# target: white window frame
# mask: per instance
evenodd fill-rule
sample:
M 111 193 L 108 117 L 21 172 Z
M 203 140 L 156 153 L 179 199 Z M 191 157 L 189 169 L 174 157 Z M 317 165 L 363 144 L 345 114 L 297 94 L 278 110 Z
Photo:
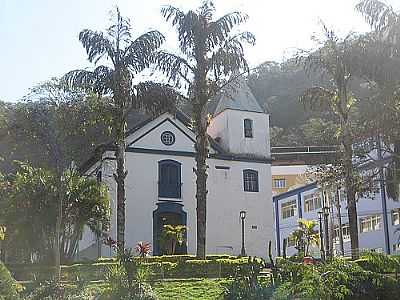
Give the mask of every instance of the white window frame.
M 371 216 L 360 218 L 359 222 L 360 224 L 360 233 L 364 233 L 374 231 L 380 230 L 381 228 L 381 216 L 379 215 L 373 215 Z
M 274 179 L 273 180 L 273 187 L 278 189 L 282 189 L 286 188 L 286 178 L 276 178 Z M 281 184 L 282 183 L 284 184 Z
M 350 241 L 350 233 L 349 224 L 342 224 L 342 230 L 343 242 L 347 242 Z M 334 229 L 334 241 L 335 243 L 339 243 L 339 236 L 340 238 L 339 231 L 339 227 L 337 224 Z
M 308 194 L 303 196 L 304 210 L 304 212 L 310 212 L 321 208 L 322 207 L 322 203 L 321 194 L 318 192 L 313 192 L 315 193 Z
M 392 224 L 393 226 L 400 225 L 400 210 L 398 207 L 397 209 L 393 209 L 391 212 L 391 216 Z
M 281 204 L 281 213 L 282 219 L 286 219 L 295 216 L 297 216 L 297 202 L 296 200 L 292 200 Z

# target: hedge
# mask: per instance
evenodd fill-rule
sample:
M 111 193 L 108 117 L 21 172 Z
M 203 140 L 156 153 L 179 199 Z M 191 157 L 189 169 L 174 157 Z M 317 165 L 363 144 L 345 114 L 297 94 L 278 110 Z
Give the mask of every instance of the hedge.
M 248 258 L 241 258 L 225 255 L 208 256 L 206 260 L 196 260 L 195 256 L 183 255 L 177 256 L 170 256 L 150 257 L 145 259 L 143 265 L 147 266 L 155 279 L 174 278 L 216 278 L 233 276 L 237 268 L 242 265 L 247 264 Z M 89 281 L 104 280 L 110 267 L 116 264 L 116 260 L 100 260 L 91 264 L 86 262 L 62 266 L 62 280 L 69 281 L 73 281 L 79 278 L 80 280 Z M 18 280 L 37 280 L 50 279 L 54 269 L 50 266 L 29 265 L 8 265 Z

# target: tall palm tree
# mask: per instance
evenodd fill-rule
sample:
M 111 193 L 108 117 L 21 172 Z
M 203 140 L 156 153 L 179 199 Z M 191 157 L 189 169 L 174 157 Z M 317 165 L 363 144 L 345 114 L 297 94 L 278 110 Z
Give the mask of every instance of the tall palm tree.
M 186 12 L 171 6 L 166 6 L 161 9 L 162 16 L 176 28 L 178 35 L 180 54 L 173 54 L 163 51 L 159 51 L 157 60 L 159 69 L 167 75 L 170 81 L 181 87 L 183 82 L 188 91 L 189 100 L 193 107 L 192 116 L 194 131 L 196 135 L 195 154 L 196 167 L 194 171 L 196 175 L 197 225 L 197 256 L 204 260 L 206 253 L 206 210 L 207 188 L 207 160 L 209 143 L 207 133 L 208 122 L 207 103 L 222 87 L 230 76 L 237 72 L 249 70 L 243 51 L 243 43 L 255 44 L 255 37 L 249 32 L 234 33 L 235 27 L 247 21 L 247 16 L 239 12 L 235 12 L 227 14 L 218 19 L 214 19 L 215 8 L 212 1 L 205 1 L 197 10 L 190 10 Z
M 372 28 L 373 32 L 366 36 L 361 43 L 360 59 L 369 63 L 360 63 L 360 74 L 370 81 L 375 83 L 373 96 L 368 100 L 371 100 L 369 104 L 373 109 L 373 113 L 364 117 L 367 119 L 367 128 L 372 128 L 377 135 L 379 135 L 385 147 L 385 151 L 391 152 L 393 160 L 387 169 L 386 184 L 386 189 L 389 196 L 393 199 L 399 199 L 400 193 L 399 183 L 400 178 L 400 98 L 398 93 L 400 86 L 400 65 L 399 56 L 400 44 L 399 40 L 400 34 L 400 11 L 396 11 L 393 7 L 381 1 L 375 0 L 363 0 L 358 3 L 356 8 L 364 17 L 367 22 Z
M 162 92 L 163 86 L 159 84 L 154 84 L 149 82 L 133 85 L 135 76 L 150 66 L 152 62 L 154 52 L 160 47 L 164 40 L 164 36 L 159 31 L 150 31 L 132 40 L 131 27 L 129 19 L 123 18 L 117 8 L 112 17 L 112 24 L 104 33 L 87 29 L 80 32 L 79 39 L 87 53 L 89 61 L 95 65 L 94 70 L 74 70 L 64 75 L 63 79 L 68 85 L 82 87 L 86 90 L 95 93 L 100 97 L 107 96 L 110 100 L 107 118 L 109 117 L 113 140 L 115 145 L 116 169 L 114 176 L 117 186 L 117 242 L 120 247 L 124 247 L 125 219 L 125 178 L 127 174 L 125 167 L 125 157 L 127 122 L 127 117 L 131 109 L 143 108 L 147 111 L 153 112 L 158 111 L 170 106 L 167 100 L 174 100 L 165 98 Z M 160 98 L 148 97 L 149 94 L 157 94 Z M 105 64 L 99 65 L 100 60 Z
M 308 72 L 320 72 L 330 80 L 330 86 L 326 87 L 319 86 L 308 89 L 301 95 L 300 100 L 305 106 L 312 110 L 324 110 L 334 114 L 338 119 L 338 141 L 341 147 L 341 151 L 340 164 L 343 168 L 345 187 L 347 194 L 347 198 L 352 257 L 357 259 L 359 247 L 357 220 L 356 193 L 357 191 L 357 173 L 353 164 L 353 152 L 354 134 L 352 130 L 354 123 L 354 111 L 356 102 L 350 90 L 350 82 L 354 75 L 353 62 L 353 47 L 354 37 L 350 35 L 344 39 L 340 39 L 331 31 L 324 26 L 324 39 L 319 42 L 320 49 L 313 51 L 301 53 L 298 58 Z

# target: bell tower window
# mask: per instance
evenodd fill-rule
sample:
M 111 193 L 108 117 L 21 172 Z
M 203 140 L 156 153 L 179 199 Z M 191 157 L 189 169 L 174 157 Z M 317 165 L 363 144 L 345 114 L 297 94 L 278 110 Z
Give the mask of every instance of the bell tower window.
M 247 138 L 253 138 L 253 121 L 250 119 L 244 119 L 244 136 Z

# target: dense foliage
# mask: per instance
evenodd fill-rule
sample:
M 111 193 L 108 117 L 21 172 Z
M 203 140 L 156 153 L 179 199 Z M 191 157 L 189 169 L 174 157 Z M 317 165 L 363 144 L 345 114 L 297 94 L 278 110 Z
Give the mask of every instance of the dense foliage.
M 62 192 L 62 207 L 61 211 L 62 223 L 62 231 L 60 235 L 60 250 L 63 261 L 70 261 L 75 255 L 78 242 L 85 226 L 101 235 L 101 229 L 106 230 L 108 225 L 109 207 L 108 194 L 106 188 L 95 180 L 80 175 L 77 171 L 72 169 L 63 173 L 61 185 L 58 184 L 58 179 L 53 172 L 40 168 L 35 168 L 19 162 L 15 175 L 3 178 L 1 184 L 7 186 L 3 194 L 3 208 L 0 212 L 0 217 L 7 227 L 7 237 L 5 241 L 11 258 L 35 262 L 52 262 L 54 258 L 54 246 L 56 238 L 55 225 L 58 214 L 60 213 L 58 209 L 60 205 L 58 195 Z M 13 254 L 10 250 L 15 249 Z

